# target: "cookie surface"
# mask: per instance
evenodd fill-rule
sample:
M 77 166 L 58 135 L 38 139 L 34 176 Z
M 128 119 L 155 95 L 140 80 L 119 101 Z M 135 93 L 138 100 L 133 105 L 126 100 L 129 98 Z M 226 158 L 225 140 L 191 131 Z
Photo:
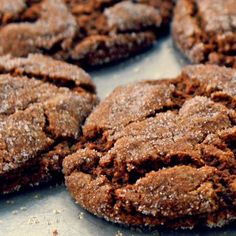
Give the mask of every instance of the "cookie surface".
M 96 102 L 95 88 L 88 74 L 78 67 L 67 64 L 42 55 L 32 54 L 25 58 L 13 58 L 9 56 L 0 57 L 0 154 L 0 194 L 12 192 L 28 186 L 37 185 L 42 182 L 47 182 L 61 177 L 62 159 L 67 155 L 71 153 L 70 147 L 79 138 L 82 124 L 93 108 Z
M 195 63 L 206 63 L 223 65 L 236 68 L 236 18 L 235 14 L 236 10 L 236 5 L 234 0 L 179 0 L 176 7 L 173 21 L 172 32 L 174 40 L 177 46 L 185 55 L 188 58 Z
M 206 225 L 210 227 L 222 226 L 236 218 L 236 167 L 235 151 L 236 129 L 236 86 L 235 82 L 236 70 L 211 65 L 187 66 L 177 78 L 170 80 L 145 81 L 116 88 L 89 116 L 83 128 L 83 139 L 76 145 L 77 151 L 64 159 L 63 166 L 67 188 L 77 203 L 92 213 L 107 220 L 114 222 L 136 227 L 153 227 L 162 226 L 176 228 L 190 228 L 200 225 Z
M 100 65 L 106 63 L 113 62 L 137 53 L 151 46 L 155 40 L 157 33 L 167 26 L 171 16 L 173 5 L 173 0 L 137 0 L 133 1 L 111 0 L 39 0 L 35 1 L 23 0 L 2 0 L 0 8 L 0 56 L 9 53 L 14 56 L 25 56 L 31 53 L 41 53 L 49 55 L 59 59 L 69 61 L 76 64 L 89 65 Z

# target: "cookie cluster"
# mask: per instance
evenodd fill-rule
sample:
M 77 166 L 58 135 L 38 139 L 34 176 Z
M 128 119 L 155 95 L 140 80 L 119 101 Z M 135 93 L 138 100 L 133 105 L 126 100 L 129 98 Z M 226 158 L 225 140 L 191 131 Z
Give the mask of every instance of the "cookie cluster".
M 0 0 L 0 7 L 0 194 L 6 194 L 45 183 L 61 183 L 64 179 L 68 190 L 77 203 L 94 215 L 119 224 L 140 228 L 151 228 L 164 227 L 178 229 L 202 226 L 219 227 L 236 220 L 236 0 L 39 0 Z M 171 29 L 173 42 L 191 63 L 202 63 L 185 67 L 179 75 L 170 79 L 142 81 L 118 87 L 105 99 L 99 103 L 96 93 L 96 87 L 89 75 L 80 66 L 84 68 L 112 63 L 127 58 L 151 47 L 159 36 L 166 34 L 174 11 Z

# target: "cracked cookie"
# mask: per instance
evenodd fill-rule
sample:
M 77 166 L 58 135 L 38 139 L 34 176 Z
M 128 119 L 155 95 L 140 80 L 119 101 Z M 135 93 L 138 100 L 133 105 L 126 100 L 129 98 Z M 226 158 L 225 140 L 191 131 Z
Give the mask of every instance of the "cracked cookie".
M 167 27 L 171 16 L 173 5 L 173 0 L 135 0 L 131 1 L 117 0 L 89 0 L 85 1 L 79 0 L 39 0 L 35 1 L 29 0 L 5 0 L 1 2 L 0 11 L 0 55 L 9 54 L 16 56 L 25 56 L 31 53 L 40 53 L 52 56 L 58 59 L 67 61 L 82 65 L 99 65 L 119 60 L 140 52 L 149 47 L 153 44 L 158 33 Z
M 145 81 L 116 88 L 89 116 L 83 128 L 83 136 L 73 148 L 78 150 L 64 159 L 63 166 L 67 188 L 77 203 L 92 213 L 113 222 L 135 227 L 150 228 L 161 226 L 173 228 L 191 228 L 204 225 L 211 227 L 222 226 L 236 219 L 236 160 L 235 156 L 236 134 L 236 85 L 235 80 L 236 70 L 214 65 L 198 65 L 185 67 L 182 72 L 177 78 L 168 80 Z
M 236 18 L 235 14 L 236 10 L 236 5 L 234 0 L 180 0 L 177 4 L 175 11 L 172 30 L 174 41 L 178 47 L 185 55 L 191 61 L 195 63 L 206 63 L 223 65 L 236 68 Z
M 62 161 L 65 156 L 71 153 L 71 146 L 77 141 L 81 134 L 81 126 L 93 108 L 97 101 L 95 93 L 95 88 L 88 74 L 78 67 L 61 62 L 42 55 L 31 54 L 26 58 L 14 58 L 10 56 L 6 56 L 0 57 L 0 162 L 0 194 L 13 192 L 25 187 L 37 185 L 42 182 L 57 181 L 62 178 Z

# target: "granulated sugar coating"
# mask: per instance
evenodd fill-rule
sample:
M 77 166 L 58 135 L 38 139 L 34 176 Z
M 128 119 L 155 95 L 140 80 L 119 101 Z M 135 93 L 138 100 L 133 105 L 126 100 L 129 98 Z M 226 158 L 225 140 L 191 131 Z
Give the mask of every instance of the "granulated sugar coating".
M 236 68 L 236 7 L 235 0 L 179 0 L 176 7 L 173 23 L 173 34 L 174 40 L 177 46 L 192 62 L 199 63 L 206 63 L 223 65 Z
M 94 111 L 88 118 L 83 128 L 83 136 L 79 143 L 75 145 L 77 152 L 65 158 L 63 164 L 66 184 L 72 196 L 77 203 L 92 213 L 107 220 L 118 223 L 141 228 L 162 226 L 174 228 L 190 228 L 202 225 L 211 227 L 222 226 L 236 218 L 236 167 L 235 151 L 236 129 L 236 70 L 210 65 L 187 66 L 177 78 L 169 80 L 145 81 L 116 88 Z
M 173 0 L 137 0 L 133 1 L 115 0 L 90 0 L 86 1 L 78 0 L 17 0 L 5 1 L 1 2 L 0 11 L 0 56 L 9 53 L 15 56 L 25 56 L 31 53 L 43 53 L 54 57 L 58 59 L 70 61 L 76 64 L 87 65 L 98 65 L 115 61 L 125 58 L 144 50 L 149 47 L 154 43 L 157 33 L 162 32 L 164 28 L 168 28 L 168 24 L 172 14 L 172 10 L 174 5 Z
M 61 169 L 62 159 L 67 155 L 71 153 L 70 147 L 79 138 L 81 126 L 93 108 L 96 103 L 95 88 L 88 74 L 79 68 L 41 55 L 30 55 L 26 58 L 12 58 L 9 56 L 0 57 L 0 162 L 0 194 L 7 193 L 18 190 L 23 187 L 33 186 L 43 182 L 47 182 L 53 180 L 58 181 L 61 177 Z

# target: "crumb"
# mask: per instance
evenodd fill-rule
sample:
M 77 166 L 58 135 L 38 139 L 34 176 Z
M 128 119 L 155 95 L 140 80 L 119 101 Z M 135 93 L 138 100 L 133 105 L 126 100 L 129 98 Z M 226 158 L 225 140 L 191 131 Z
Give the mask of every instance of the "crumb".
M 55 230 L 53 230 L 52 234 L 53 232 L 53 236 L 57 236 L 58 234 L 58 232 L 56 228 Z
M 54 209 L 53 212 L 55 214 L 59 214 L 63 211 L 56 209 Z
M 47 224 L 50 225 L 52 224 L 51 221 L 48 221 Z
M 14 204 L 14 201 L 12 200 L 7 200 L 6 203 L 9 204 Z
M 34 224 L 38 224 L 39 222 L 38 218 L 34 216 L 32 217 L 30 217 L 27 223 L 30 225 Z
M 119 231 L 118 231 L 116 235 L 114 236 L 123 236 L 123 233 Z
M 34 197 L 34 199 L 39 199 L 40 195 L 36 194 Z
M 12 213 L 13 215 L 17 215 L 18 213 L 18 211 L 17 210 L 13 210 Z
M 20 210 L 22 211 L 26 211 L 28 209 L 25 207 L 21 207 Z
M 84 217 L 84 213 L 82 211 L 79 215 L 79 219 L 83 219 Z

